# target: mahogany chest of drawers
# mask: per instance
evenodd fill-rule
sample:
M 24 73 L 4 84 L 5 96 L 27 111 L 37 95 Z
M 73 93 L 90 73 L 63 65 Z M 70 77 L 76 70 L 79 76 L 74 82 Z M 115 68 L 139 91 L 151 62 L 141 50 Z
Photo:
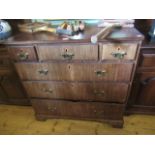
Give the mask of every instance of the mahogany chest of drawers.
M 45 120 L 48 118 L 59 118 L 82 119 L 102 121 L 108 122 L 115 127 L 123 127 L 123 119 L 124 109 L 126 105 L 130 91 L 134 74 L 136 68 L 139 51 L 143 37 L 138 31 L 132 28 L 123 29 L 116 33 L 124 34 L 127 37 L 119 38 L 113 38 L 114 31 L 106 40 L 101 38 L 97 44 L 92 44 L 90 41 L 90 36 L 101 29 L 96 28 L 95 31 L 85 32 L 85 38 L 81 40 L 64 40 L 58 36 L 54 36 L 49 33 L 38 33 L 33 35 L 27 34 L 21 34 L 11 38 L 5 42 L 5 46 L 7 46 L 9 54 L 15 68 L 35 111 L 36 118 L 39 120 Z

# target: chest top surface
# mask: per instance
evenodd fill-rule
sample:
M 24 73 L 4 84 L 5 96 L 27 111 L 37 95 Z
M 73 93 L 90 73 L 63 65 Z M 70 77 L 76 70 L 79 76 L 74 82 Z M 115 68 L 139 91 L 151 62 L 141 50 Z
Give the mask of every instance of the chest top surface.
M 82 39 L 72 39 L 64 40 L 64 37 L 60 36 L 60 35 L 48 32 L 40 32 L 34 33 L 32 34 L 19 32 L 19 33 L 11 37 L 4 41 L 1 41 L 0 43 L 3 44 L 21 44 L 40 43 L 89 43 L 92 35 L 94 35 L 99 32 L 102 28 L 91 26 L 92 27 L 87 27 L 83 34 L 83 35 Z M 116 41 L 139 41 L 143 40 L 143 36 L 139 31 L 134 28 L 123 28 L 119 29 L 115 29 L 104 39 L 102 39 L 102 36 L 99 40 L 99 42 L 103 42 L 112 41 L 112 42 Z

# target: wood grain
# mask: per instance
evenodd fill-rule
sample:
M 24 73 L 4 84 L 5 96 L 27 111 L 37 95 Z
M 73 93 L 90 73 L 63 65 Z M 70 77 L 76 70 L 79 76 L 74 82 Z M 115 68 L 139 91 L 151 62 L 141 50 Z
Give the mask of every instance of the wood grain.
M 106 43 L 108 44 L 100 44 L 100 60 L 118 60 L 118 58 L 115 58 L 112 54 L 112 52 L 117 52 L 119 48 L 120 53 L 122 51 L 126 52 L 126 54 L 123 59 L 124 60 L 134 60 L 136 55 L 137 48 L 137 44 L 135 43 L 112 43 L 114 44 L 110 43 Z
M 33 46 L 12 46 L 8 47 L 8 49 L 11 59 L 17 61 L 36 61 L 37 59 L 35 52 L 35 50 Z M 20 53 L 27 54 L 28 54 L 27 59 L 25 60 L 21 60 L 19 56 Z
M 99 101 L 118 102 L 122 103 L 125 101 L 127 93 L 128 87 L 128 85 L 123 83 L 94 83 L 84 83 L 64 82 L 51 82 L 53 81 L 47 82 L 41 82 L 30 81 L 26 82 L 23 82 L 23 84 L 27 92 L 30 97 L 40 98 L 44 98 L 63 99 L 74 100 Z
M 140 57 L 140 61 L 139 66 L 142 67 L 155 67 L 155 48 L 142 48 L 141 51 Z
M 76 44 L 68 45 L 63 45 L 59 44 L 61 45 L 51 45 L 53 46 L 45 45 L 47 46 L 42 45 L 38 45 L 38 56 L 40 61 L 53 60 L 65 60 L 67 59 L 62 56 L 66 53 L 73 54 L 72 60 L 97 60 L 98 58 L 98 46 L 96 45 L 86 44 L 82 44 L 74 45 Z
M 48 118 L 48 116 L 52 116 L 56 118 L 59 117 L 67 116 L 71 118 L 92 118 L 96 119 L 98 118 L 116 120 L 122 120 L 123 113 L 124 109 L 124 106 L 119 104 L 111 104 L 99 102 L 74 102 L 68 101 L 50 100 L 38 100 L 33 99 L 31 102 L 35 110 L 38 115 L 41 114 Z
M 4 76 L 2 81 L 1 84 L 2 87 L 5 92 L 6 92 L 8 99 L 21 99 L 26 98 L 26 96 L 24 92 L 20 82 L 19 81 L 16 76 L 12 75 L 8 76 Z
M 19 75 L 22 80 L 57 80 L 76 81 L 120 81 L 129 82 L 133 67 L 133 63 L 98 63 L 68 63 L 48 62 L 50 63 L 44 62 L 46 63 L 16 63 L 15 65 Z M 45 71 L 43 70 L 48 70 L 47 74 L 40 73 L 40 71 Z M 104 71 L 106 72 L 103 74 L 97 74 L 97 72 L 101 72 Z
M 134 79 L 134 83 L 132 89 L 128 104 L 127 105 L 127 113 L 131 114 L 134 113 L 151 114 L 155 114 L 155 91 L 155 47 L 153 43 L 149 45 L 145 45 L 141 47 L 140 55 L 139 60 L 139 65 L 137 69 L 137 72 Z

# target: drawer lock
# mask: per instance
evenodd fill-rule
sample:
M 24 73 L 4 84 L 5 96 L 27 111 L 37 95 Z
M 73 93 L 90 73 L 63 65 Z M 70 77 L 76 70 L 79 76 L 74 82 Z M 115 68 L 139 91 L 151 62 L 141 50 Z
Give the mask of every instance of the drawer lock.
M 74 54 L 70 52 L 68 52 L 68 49 L 65 49 L 65 51 L 62 55 L 63 58 L 69 60 L 71 60 L 73 58 Z
M 125 55 L 126 55 L 128 54 L 124 51 L 121 51 L 121 50 L 120 46 L 118 49 L 117 47 L 117 51 L 111 53 L 114 57 L 119 59 L 123 59 Z

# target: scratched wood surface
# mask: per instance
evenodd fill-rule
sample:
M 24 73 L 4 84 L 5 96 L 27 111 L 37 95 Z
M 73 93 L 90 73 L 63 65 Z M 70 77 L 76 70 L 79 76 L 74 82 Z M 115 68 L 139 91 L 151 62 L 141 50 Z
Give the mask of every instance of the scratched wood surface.
M 134 115 L 126 116 L 124 120 L 125 120 L 124 127 L 123 129 L 119 129 L 113 128 L 109 125 L 107 123 L 103 123 L 88 121 L 69 120 L 57 119 L 50 119 L 44 122 L 42 122 L 35 120 L 34 113 L 31 107 L 22 106 L 18 106 L 0 105 L 0 134 L 3 135 L 9 134 L 13 135 L 24 134 L 32 134 L 39 135 L 41 134 L 46 135 L 44 134 L 51 135 L 83 135 L 93 135 L 114 134 L 112 135 L 119 134 L 128 134 L 126 135 L 135 134 L 155 134 L 155 116 L 147 115 Z

